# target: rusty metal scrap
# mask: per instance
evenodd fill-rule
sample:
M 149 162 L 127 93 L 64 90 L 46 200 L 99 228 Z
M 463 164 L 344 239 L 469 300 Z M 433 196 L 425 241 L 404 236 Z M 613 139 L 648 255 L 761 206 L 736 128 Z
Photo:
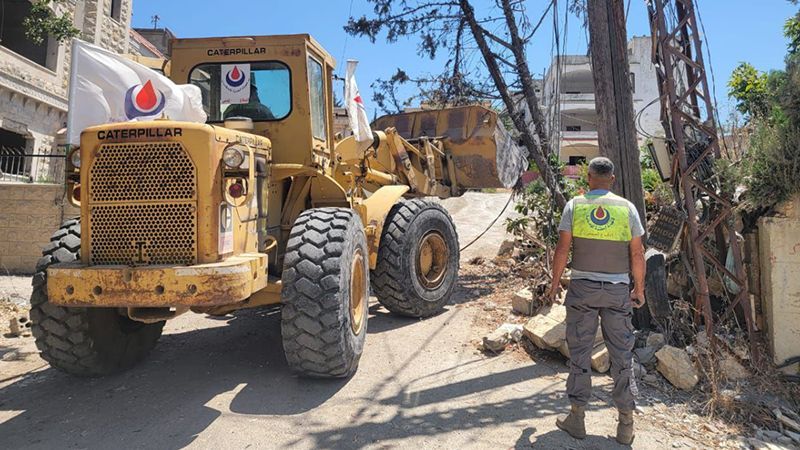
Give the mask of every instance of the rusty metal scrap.
M 714 115 L 714 106 L 704 64 L 700 34 L 693 0 L 653 0 L 648 3 L 649 15 L 653 40 L 653 61 L 656 66 L 661 104 L 661 119 L 665 129 L 667 142 L 673 158 L 672 175 L 675 184 L 676 206 L 686 214 L 686 231 L 683 241 L 683 249 L 691 261 L 692 277 L 695 285 L 694 322 L 705 324 L 709 338 L 714 336 L 714 321 L 724 321 L 737 306 L 743 315 L 750 339 L 751 355 L 756 356 L 754 328 L 741 252 L 736 237 L 731 193 L 725 192 L 714 175 L 714 161 L 720 158 L 719 137 Z M 709 276 L 713 271 L 724 276 L 730 286 L 727 290 L 730 300 L 726 311 L 715 318 L 711 306 L 709 290 Z M 732 255 L 732 267 L 727 263 L 729 251 Z

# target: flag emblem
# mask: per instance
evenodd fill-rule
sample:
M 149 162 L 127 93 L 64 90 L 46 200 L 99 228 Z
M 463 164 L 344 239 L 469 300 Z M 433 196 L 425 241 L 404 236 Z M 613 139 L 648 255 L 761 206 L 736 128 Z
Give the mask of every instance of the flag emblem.
M 125 115 L 130 120 L 140 117 L 157 115 L 164 109 L 166 101 L 165 95 L 161 92 L 153 87 L 152 83 L 149 79 L 144 85 L 135 85 L 128 89 L 125 95 Z

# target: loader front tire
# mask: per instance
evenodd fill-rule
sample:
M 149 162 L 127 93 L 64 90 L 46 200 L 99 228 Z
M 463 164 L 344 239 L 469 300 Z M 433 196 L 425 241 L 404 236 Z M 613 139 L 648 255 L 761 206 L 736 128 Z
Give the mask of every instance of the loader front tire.
M 378 254 L 376 267 L 372 274 L 373 290 L 380 303 L 392 313 L 413 317 L 428 317 L 438 313 L 449 300 L 457 281 L 459 266 L 459 255 L 458 237 L 451 217 L 441 205 L 419 199 L 400 201 L 391 209 L 384 224 Z
M 362 222 L 354 211 L 346 208 L 315 208 L 303 212 L 294 223 L 287 244 L 282 275 L 282 338 L 286 358 L 291 370 L 305 376 L 332 378 L 348 377 L 356 371 L 363 349 L 366 336 L 369 288 L 368 250 Z
M 32 283 L 31 310 L 32 332 L 41 355 L 54 368 L 78 376 L 101 376 L 129 368 L 145 357 L 154 347 L 162 332 L 164 321 L 148 324 L 134 321 L 123 315 L 115 308 L 62 307 L 49 303 L 47 296 L 47 268 L 52 264 L 70 262 L 79 259 L 80 247 L 80 220 L 73 219 L 65 222 L 52 236 L 49 244 L 43 248 L 43 257 L 38 261 Z

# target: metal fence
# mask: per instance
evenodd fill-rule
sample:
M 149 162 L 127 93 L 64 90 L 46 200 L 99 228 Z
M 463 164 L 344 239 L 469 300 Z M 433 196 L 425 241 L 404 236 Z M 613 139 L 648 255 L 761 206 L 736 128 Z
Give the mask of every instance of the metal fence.
M 0 147 L 0 182 L 39 183 L 49 183 L 60 184 L 64 182 L 65 168 L 65 155 L 56 149 L 47 150 L 36 153 L 26 153 L 26 149 L 4 147 Z

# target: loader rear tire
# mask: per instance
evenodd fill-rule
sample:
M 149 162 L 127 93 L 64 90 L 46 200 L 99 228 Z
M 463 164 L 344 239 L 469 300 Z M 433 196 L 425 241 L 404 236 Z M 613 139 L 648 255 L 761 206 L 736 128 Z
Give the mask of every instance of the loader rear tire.
M 31 310 L 32 332 L 41 355 L 54 368 L 78 376 L 97 376 L 109 374 L 129 368 L 145 357 L 155 345 L 162 332 L 164 322 L 146 324 L 134 321 L 123 315 L 115 308 L 62 307 L 49 303 L 47 296 L 47 269 L 51 264 L 69 262 L 79 259 L 80 247 L 80 224 L 77 218 L 65 222 L 52 236 L 49 244 L 43 248 L 43 257 L 38 261 L 32 283 Z
M 369 255 L 362 222 L 354 211 L 346 208 L 317 208 L 304 211 L 295 221 L 287 244 L 282 275 L 282 336 L 285 355 L 290 368 L 301 375 L 326 378 L 348 377 L 356 371 L 363 349 L 366 335 L 369 292 Z
M 459 250 L 457 233 L 451 217 L 441 205 L 419 199 L 401 201 L 391 209 L 385 222 L 379 247 L 376 267 L 372 274 L 373 290 L 381 304 L 393 313 L 413 317 L 428 317 L 438 313 L 449 300 L 457 281 L 459 266 Z

